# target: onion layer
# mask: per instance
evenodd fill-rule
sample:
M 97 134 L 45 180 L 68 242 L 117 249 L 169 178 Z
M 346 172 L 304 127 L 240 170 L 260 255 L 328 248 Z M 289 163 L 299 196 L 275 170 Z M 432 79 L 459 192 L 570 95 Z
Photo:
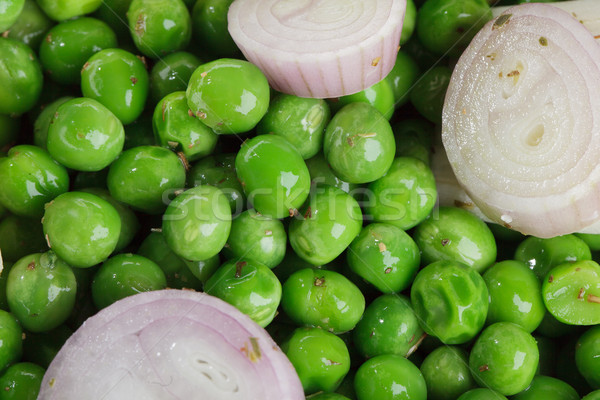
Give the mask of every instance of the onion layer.
M 442 137 L 449 161 L 459 182 L 473 201 L 489 219 L 524 233 L 542 237 L 549 237 L 580 231 L 600 220 L 600 91 L 600 48 L 591 33 L 569 13 L 547 4 L 531 3 L 510 8 L 486 25 L 475 37 L 456 65 L 447 93 L 443 114 Z
M 228 26 L 230 34 L 246 58 L 262 70 L 273 88 L 279 91 L 303 97 L 328 98 L 351 94 L 369 87 L 383 79 L 391 70 L 395 63 L 406 6 L 405 0 L 236 0 L 230 6 L 228 17 Z
M 199 292 L 176 290 L 163 290 L 143 293 L 120 300 L 89 319 L 77 330 L 58 353 L 45 374 L 38 400 L 119 399 L 239 399 L 304 400 L 304 393 L 298 377 L 292 365 L 267 332 L 234 307 L 217 298 Z

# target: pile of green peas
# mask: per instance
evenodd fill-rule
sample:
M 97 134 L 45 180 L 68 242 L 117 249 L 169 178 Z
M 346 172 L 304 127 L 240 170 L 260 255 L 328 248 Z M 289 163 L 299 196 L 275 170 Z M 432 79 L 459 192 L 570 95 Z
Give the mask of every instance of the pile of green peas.
M 259 69 L 245 61 L 227 32 L 226 15 L 231 0 L 0 0 L 0 135 L 0 249 L 4 263 L 0 278 L 0 399 L 36 399 L 44 372 L 64 342 L 88 317 L 120 299 L 140 292 L 170 288 L 204 291 L 236 306 L 269 332 L 294 365 L 308 398 L 317 400 L 372 399 L 451 400 L 523 399 L 600 400 L 600 235 L 573 234 L 549 239 L 524 236 L 499 225 L 486 224 L 461 207 L 438 207 L 435 180 L 430 167 L 431 150 L 452 68 L 448 67 L 492 14 L 486 0 L 409 0 L 396 66 L 385 80 L 362 92 L 336 99 L 308 99 L 274 92 Z

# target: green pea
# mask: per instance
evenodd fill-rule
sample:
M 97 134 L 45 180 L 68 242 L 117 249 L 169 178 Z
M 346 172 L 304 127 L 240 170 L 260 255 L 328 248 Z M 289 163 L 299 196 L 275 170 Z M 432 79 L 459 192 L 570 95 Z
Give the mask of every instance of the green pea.
M 0 336 L 2 339 L 0 342 L 0 373 L 4 373 L 9 366 L 17 362 L 21 359 L 23 349 L 22 345 L 23 341 L 22 336 L 23 332 L 21 326 L 15 316 L 7 311 L 3 310 L 0 310 Z
M 430 165 L 431 151 L 433 143 L 433 134 L 434 126 L 429 122 L 423 119 L 406 119 L 395 123 L 392 127 L 395 136 L 396 146 L 396 157 L 413 157 L 423 161 L 426 165 Z
M 59 0 L 61 1 L 53 0 L 37 0 L 38 4 L 47 15 L 54 20 L 61 21 L 93 12 L 99 7 L 103 0 Z
M 342 254 L 360 232 L 362 225 L 362 213 L 359 205 L 354 198 L 342 190 L 328 186 L 320 188 L 314 188 L 308 201 L 300 210 L 300 215 L 292 220 L 289 227 L 289 241 L 295 252 L 303 259 L 314 265 L 321 265 L 329 263 Z
M 489 307 L 487 317 L 487 324 L 503 321 L 516 323 L 530 333 L 534 331 L 540 324 L 546 312 L 541 293 L 541 284 L 533 272 L 523 262 L 512 260 L 505 260 L 492 266 L 483 274 L 483 278 L 486 283 L 489 294 Z
M 547 309 L 560 322 L 576 325 L 592 325 L 600 323 L 600 267 L 596 262 L 589 260 L 581 260 L 570 263 L 564 263 L 550 270 L 542 285 L 542 295 Z
M 423 334 L 423 330 L 408 298 L 401 294 L 384 294 L 377 297 L 367 306 L 361 319 L 353 330 L 353 342 L 358 351 L 363 357 L 368 358 L 383 354 L 394 354 L 405 356 L 414 351 Z
M 591 392 L 582 398 L 581 400 L 600 400 L 600 390 L 596 390 L 596 391 Z
M 149 77 L 144 64 L 140 59 L 130 52 L 119 49 L 105 49 L 97 52 L 89 58 L 83 67 L 81 74 L 81 90 L 84 96 L 98 101 L 115 114 L 121 121 L 125 125 L 135 121 L 141 114 L 145 105 L 149 89 Z
M 391 118 L 395 109 L 395 92 L 393 84 L 390 80 L 384 79 L 359 92 L 329 100 L 333 113 L 337 113 L 343 106 L 356 102 L 366 103 L 372 106 L 389 121 Z
M 374 221 L 392 224 L 404 230 L 410 229 L 423 221 L 430 214 L 434 207 L 437 199 L 437 192 L 434 175 L 429 167 L 421 161 L 411 157 L 399 157 L 394 159 L 391 166 L 384 176 L 369 184 L 367 188 L 370 195 L 364 207 L 365 214 Z
M 132 40 L 127 20 L 127 12 L 132 1 L 133 0 L 103 0 L 99 7 L 93 15 L 96 18 L 100 19 L 110 26 L 117 36 L 121 48 L 127 42 L 131 42 Z
M 383 293 L 396 293 L 408 288 L 416 275 L 420 265 L 420 251 L 413 239 L 401 229 L 391 224 L 379 223 L 373 223 L 364 227 L 348 248 L 347 255 L 348 264 L 352 270 Z
M 228 10 L 233 0 L 197 0 L 194 4 L 192 12 L 192 25 L 194 38 L 196 43 L 202 43 L 202 46 L 211 54 L 217 57 L 238 57 L 240 52 L 228 31 L 227 16 Z
M 268 266 L 257 261 L 242 258 L 242 259 L 226 261 L 206 282 L 204 289 L 206 293 L 217 297 L 233 305 L 262 327 L 266 327 L 274 318 L 281 300 L 282 288 L 278 279 Z
M 167 285 L 165 275 L 158 265 L 152 261 L 139 255 L 127 253 L 114 256 L 105 261 L 95 274 L 91 287 L 93 301 L 97 308 L 102 309 L 121 299 L 138 293 L 157 290 L 165 289 Z
M 520 243 L 515 252 L 514 258 L 528 264 L 529 268 L 533 270 L 540 280 L 543 280 L 551 269 L 565 262 L 573 262 L 579 260 L 591 260 L 592 256 L 589 246 L 580 238 L 572 234 L 549 238 L 539 238 L 531 236 L 527 237 Z
M 452 346 L 440 346 L 426 356 L 420 368 L 427 385 L 429 400 L 455 400 L 464 393 L 476 387 L 476 384 L 472 376 L 468 366 L 468 355 L 466 351 L 458 347 Z
M 157 104 L 162 98 L 171 93 L 179 91 L 185 91 L 190 78 L 195 69 L 202 63 L 200 59 L 191 53 L 180 51 L 168 55 L 158 60 L 152 68 L 150 75 L 150 88 L 152 101 Z
M 352 183 L 365 183 L 375 181 L 384 175 L 390 167 L 394 159 L 395 142 L 389 122 L 371 105 L 359 102 L 346 105 L 335 114 L 327 126 L 324 138 L 323 151 L 326 158 L 336 175 L 343 180 Z
M 311 185 L 319 187 L 325 185 L 332 186 L 342 190 L 348 193 L 353 194 L 359 186 L 359 185 L 346 182 L 337 177 L 329 165 L 323 154 L 320 152 L 312 158 L 305 160 L 311 177 Z
M 273 98 L 266 113 L 256 127 L 257 134 L 273 134 L 282 136 L 290 142 L 298 151 L 304 159 L 312 158 L 321 150 L 325 129 L 331 117 L 331 112 L 328 104 L 324 99 L 305 98 L 281 93 Z
M 334 334 L 319 328 L 302 327 L 296 329 L 291 336 L 282 344 L 281 348 L 294 367 L 301 381 L 305 394 L 310 394 L 321 391 L 332 392 L 337 389 L 350 369 L 350 357 L 348 349 L 343 340 Z
M 448 53 L 455 56 L 459 56 L 475 35 L 492 17 L 492 12 L 487 0 L 426 0 L 417 13 L 417 35 L 425 47 L 438 55 L 444 55 Z
M 592 326 L 580 336 L 575 347 L 575 358 L 577 367 L 579 371 L 593 389 L 600 389 L 600 325 Z
M 69 337 L 73 334 L 73 330 L 63 324 L 53 330 L 39 333 L 27 332 L 27 333 L 23 342 L 23 360 L 37 364 L 44 368 L 48 368 L 51 362 Z
M 432 68 L 426 71 L 413 86 L 410 93 L 410 101 L 417 111 L 424 117 L 435 124 L 440 125 L 441 123 L 443 105 L 446 91 L 453 71 L 447 66 L 440 65 Z
M 41 217 L 44 213 L 45 204 L 64 192 L 68 191 L 69 181 L 67 170 L 53 159 L 47 151 L 32 145 L 18 145 L 10 149 L 7 157 L 0 158 L 0 181 L 3 187 L 0 193 L 0 203 L 11 212 L 18 215 L 28 217 Z
M 125 151 L 110 165 L 107 178 L 107 185 L 111 195 L 117 200 L 129 205 L 133 208 L 151 214 L 161 214 L 166 208 L 169 197 L 175 191 L 184 187 L 186 175 L 185 168 L 178 157 L 170 150 L 155 146 L 138 146 Z
M 216 60 L 200 65 L 191 76 L 186 93 L 190 109 L 200 120 L 220 134 L 233 134 L 246 132 L 254 128 L 266 113 L 269 106 L 270 90 L 267 79 L 259 68 L 247 61 L 242 60 L 225 58 Z
M 463 209 L 455 207 L 439 207 L 437 215 L 429 218 L 417 226 L 412 236 L 422 252 L 422 261 L 427 264 L 439 260 L 457 260 L 471 267 L 481 273 L 495 262 L 497 253 L 495 238 L 487 225 L 473 214 Z
M 7 31 L 7 37 L 24 43 L 34 49 L 38 49 L 40 44 L 46 33 L 55 23 L 40 9 L 35 0 L 25 0 L 22 10 L 15 22 L 10 26 L 10 30 Z
M 38 252 L 43 252 L 48 249 L 45 241 L 41 222 L 39 218 L 31 218 L 21 217 L 14 215 L 8 215 L 0 221 L 0 248 L 2 252 L 2 256 L 5 262 L 15 262 L 26 255 Z
M 35 120 L 33 129 L 34 137 L 34 144 L 39 147 L 47 150 L 47 140 L 49 127 L 59 106 L 70 100 L 75 98 L 71 96 L 63 96 L 51 102 L 50 104 L 46 105 Z
M 404 357 L 396 355 L 387 354 L 377 356 L 370 359 L 361 364 L 356 373 L 354 384 L 358 400 L 370 400 L 374 399 L 383 400 L 423 400 L 427 399 L 427 391 L 425 379 L 417 367 Z
M 176 197 L 168 206 L 163 216 L 162 230 L 169 247 L 177 254 L 187 260 L 197 261 L 209 259 L 221 251 L 226 243 L 231 227 L 231 212 L 227 199 L 219 189 L 208 185 L 201 185 L 185 191 Z
M 43 230 L 50 248 L 62 259 L 73 267 L 90 267 L 103 261 L 113 252 L 118 242 L 121 228 L 121 221 L 118 213 L 110 203 L 93 194 L 73 191 L 62 194 L 54 199 L 46 208 L 43 220 Z
M 406 44 L 412 35 L 413 35 L 416 24 L 417 8 L 413 0 L 407 0 L 405 14 L 403 22 L 400 40 L 400 45 Z
M 553 377 L 537 375 L 533 379 L 530 385 L 523 391 L 512 397 L 515 400 L 534 400 L 538 399 L 553 400 L 579 400 L 580 398 L 576 390 L 568 384 L 558 379 Z
M 530 385 L 538 366 L 539 358 L 539 353 L 535 339 L 520 326 L 509 322 L 499 322 L 489 326 L 483 330 L 473 346 L 469 358 L 469 365 L 476 381 L 482 386 L 495 390 L 504 395 L 509 396 L 519 393 Z
M 280 136 L 274 135 L 258 135 L 244 143 L 237 154 L 235 161 L 236 171 L 248 200 L 259 213 L 275 218 L 282 218 L 288 215 L 292 215 L 305 201 L 310 191 L 310 175 L 305 163 L 300 154 L 287 140 Z
M 0 8 L 2 11 L 0 14 L 0 32 L 6 31 L 17 20 L 23 9 L 25 1 L 23 0 L 0 0 Z
M 440 339 L 445 344 L 458 344 L 465 343 L 475 337 L 484 325 L 488 309 L 488 290 L 482 277 L 476 270 L 458 261 L 441 260 L 428 265 L 418 273 L 412 285 L 410 295 L 413 306 L 425 332 Z
M 0 393 L 0 399 L 31 400 L 37 399 L 44 374 L 45 374 L 45 369 L 38 365 L 27 362 L 20 362 L 9 367 L 0 378 L 0 387 L 4 389 Z
M 600 234 L 591 234 L 579 233 L 575 233 L 574 235 L 581 239 L 587 244 L 591 251 L 599 251 L 600 249 Z
M 386 80 L 390 83 L 393 92 L 396 109 L 402 106 L 408 102 L 410 98 L 410 92 L 420 75 L 420 70 L 418 65 L 409 54 L 403 51 L 399 51 L 393 68 L 386 77 Z M 409 0 L 407 4 L 411 3 L 413 0 Z
M 39 98 L 42 90 L 43 78 L 41 67 L 35 53 L 29 46 L 15 40 L 3 37 L 0 37 L 0 70 L 0 81 L 4 83 L 0 87 L 0 114 L 9 114 L 20 115 L 32 109 Z
M 321 328 L 337 334 L 352 330 L 360 319 L 365 309 L 365 298 L 359 289 L 343 275 L 333 271 L 306 268 L 292 274 L 283 284 L 281 304 L 283 311 L 297 324 Z
M 582 332 L 580 331 L 572 336 L 566 338 L 561 342 L 557 357 L 555 377 L 569 384 L 582 396 L 594 390 L 589 384 L 585 378 L 580 372 L 576 360 L 577 343 Z
M 536 332 L 545 336 L 553 338 L 557 338 L 568 335 L 574 333 L 577 327 L 573 325 L 570 325 L 560 322 L 549 312 L 547 310 L 541 323 L 536 330 Z
M 190 41 L 192 32 L 191 15 L 182 0 L 133 0 L 127 12 L 129 26 L 133 40 L 137 48 L 145 55 L 151 58 L 159 58 L 167 54 L 184 49 Z
M 232 214 L 238 214 L 242 211 L 245 204 L 245 196 L 243 188 L 237 176 L 235 168 L 235 163 L 236 153 L 223 153 L 205 157 L 195 163 L 190 170 L 187 177 L 187 186 L 192 187 L 200 185 L 210 185 L 219 188 L 227 198 L 229 202 Z
M 460 396 L 457 400 L 507 400 L 506 397 L 490 389 L 484 388 L 477 388 L 469 391 Z

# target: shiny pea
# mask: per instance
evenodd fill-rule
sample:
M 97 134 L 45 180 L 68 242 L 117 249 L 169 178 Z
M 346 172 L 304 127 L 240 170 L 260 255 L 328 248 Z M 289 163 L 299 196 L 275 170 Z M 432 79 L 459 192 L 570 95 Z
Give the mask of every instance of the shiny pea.
M 577 367 L 579 371 L 593 389 L 600 389 L 600 357 L 598 356 L 600 353 L 600 325 L 591 327 L 580 336 L 575 347 L 575 358 Z
M 420 369 L 423 375 L 427 385 L 429 400 L 455 400 L 464 393 L 476 387 L 476 384 L 472 376 L 468 366 L 468 354 L 464 349 L 454 346 L 440 346 L 426 356 L 421 365 Z
M 57 21 L 61 21 L 93 12 L 99 7 L 103 0 L 64 0 L 60 1 L 52 0 L 36 0 L 38 4 L 49 17 Z
M 46 105 L 35 120 L 33 129 L 34 137 L 34 144 L 39 147 L 47 150 L 47 140 L 49 127 L 59 106 L 72 99 L 75 97 L 69 96 L 63 96 L 51 102 L 50 104 Z
M 530 385 L 526 389 L 511 398 L 515 400 L 534 400 L 538 399 L 553 400 L 579 400 L 580 398 L 576 390 L 568 384 L 556 378 L 548 376 L 537 375 L 533 379 Z
M 0 399 L 31 400 L 38 398 L 40 388 L 45 371 L 44 367 L 28 362 L 19 362 L 9 367 L 0 378 L 0 387 L 4 389 L 0 393 Z
M 396 109 L 402 106 L 408 102 L 411 89 L 416 82 L 420 75 L 420 70 L 418 65 L 409 54 L 401 50 L 398 52 L 394 66 L 390 72 L 385 78 L 391 85 L 394 97 L 394 105 Z M 408 0 L 407 5 L 413 2 L 412 0 Z
M 12 313 L 4 310 L 0 310 L 0 337 L 3 339 L 0 342 L 0 373 L 4 373 L 9 366 L 19 361 L 21 358 L 23 350 L 23 340 L 22 336 L 23 332 L 22 328 L 18 321 Z
M 232 57 L 236 58 L 240 55 L 240 51 L 229 33 L 227 26 L 227 13 L 233 0 L 194 0 L 192 12 L 192 26 L 194 39 L 196 43 L 202 43 L 208 52 L 216 57 Z
M 1 0 L 0 5 L 2 12 L 0 15 L 0 32 L 4 32 L 17 20 L 23 9 L 25 1 L 23 0 Z
M 46 32 L 55 24 L 40 8 L 35 0 L 25 0 L 25 2 L 21 12 L 16 20 L 11 26 L 7 33 L 7 37 L 13 39 L 20 41 L 34 49 L 38 49 L 41 42 L 45 36 Z
M 369 400 L 373 399 L 384 400 L 406 399 L 415 400 L 423 400 L 427 399 L 427 391 L 425 379 L 420 371 L 412 362 L 401 356 L 388 354 L 373 357 L 360 365 L 356 373 L 354 384 L 358 400 Z
M 395 89 L 392 82 L 388 79 L 384 79 L 363 90 L 356 93 L 343 96 L 338 98 L 332 99 L 329 102 L 334 113 L 338 111 L 344 106 L 356 102 L 360 102 L 369 104 L 379 111 L 389 122 L 395 110 Z
M 202 63 L 200 59 L 191 53 L 183 51 L 168 54 L 168 55 L 158 60 L 152 68 L 150 75 L 150 84 L 151 98 L 154 103 L 158 103 L 162 98 L 171 93 L 179 91 L 185 91 L 190 78 L 195 69 Z
M 317 155 L 306 160 L 306 164 L 310 173 L 311 185 L 318 186 L 328 185 L 336 187 L 348 193 L 353 193 L 359 186 L 359 185 L 346 182 L 337 177 L 329 165 L 322 153 L 318 153 Z

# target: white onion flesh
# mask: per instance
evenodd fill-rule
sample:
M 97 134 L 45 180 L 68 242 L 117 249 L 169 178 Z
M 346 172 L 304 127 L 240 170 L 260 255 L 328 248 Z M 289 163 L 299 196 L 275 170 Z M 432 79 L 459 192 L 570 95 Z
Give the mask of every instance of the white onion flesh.
M 264 329 L 234 307 L 221 300 L 203 293 L 183 290 L 163 290 L 143 293 L 123 299 L 104 309 L 86 321 L 68 340 L 50 365 L 44 377 L 38 400 L 120 399 L 209 399 L 214 400 L 235 399 L 304 400 L 304 392 L 293 366 Z
M 359 92 L 382 80 L 392 69 L 396 59 L 407 0 L 235 0 L 229 8 L 228 25 L 230 34 L 246 58 L 261 69 L 275 90 L 303 97 L 332 98 Z
M 540 237 L 550 237 L 584 230 L 600 220 L 600 47 L 590 32 L 569 13 L 547 4 L 531 3 L 510 8 L 489 23 L 477 34 L 456 65 L 447 93 L 443 112 L 442 139 L 450 163 L 459 183 L 485 216 L 491 220 L 524 233 Z

